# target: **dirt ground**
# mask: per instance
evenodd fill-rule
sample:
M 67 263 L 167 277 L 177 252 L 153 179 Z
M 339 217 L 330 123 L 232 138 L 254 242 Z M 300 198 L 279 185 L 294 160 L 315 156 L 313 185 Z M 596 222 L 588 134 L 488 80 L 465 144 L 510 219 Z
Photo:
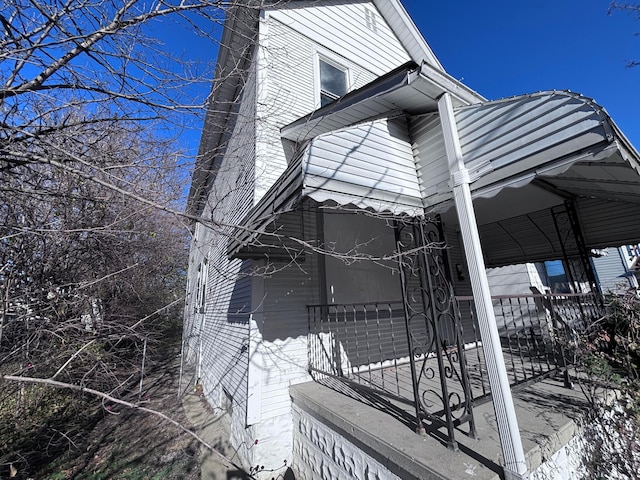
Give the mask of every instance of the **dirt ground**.
M 224 464 L 200 445 L 198 441 L 172 424 L 154 415 L 116 405 L 104 405 L 104 418 L 89 432 L 81 445 L 71 445 L 67 455 L 41 472 L 36 478 L 51 480 L 76 479 L 96 480 L 111 479 L 140 480 L 144 479 L 163 480 L 228 479 L 243 478 L 243 472 Z M 174 359 L 170 362 L 158 366 L 145 378 L 142 394 L 145 407 L 159 411 L 202 435 L 205 440 L 226 453 L 229 449 L 216 429 L 212 434 L 203 430 L 202 420 L 211 418 L 205 404 L 194 385 L 189 383 L 189 374 L 184 376 L 182 398 L 178 397 L 179 359 Z M 183 406 L 183 400 L 189 405 L 189 418 Z M 206 463 L 206 475 L 202 475 L 201 466 Z

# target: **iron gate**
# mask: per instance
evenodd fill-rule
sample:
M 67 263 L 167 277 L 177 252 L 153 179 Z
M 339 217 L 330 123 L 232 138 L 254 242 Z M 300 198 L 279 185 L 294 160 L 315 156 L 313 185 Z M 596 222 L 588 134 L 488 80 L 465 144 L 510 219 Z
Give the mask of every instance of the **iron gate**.
M 347 393 L 341 385 L 348 385 L 357 397 L 393 414 L 400 409 L 407 415 L 407 406 L 413 413 L 411 422 L 419 433 L 446 428 L 449 448 L 456 449 L 455 428 L 468 422 L 469 436 L 476 436 L 472 412 L 472 396 L 466 363 L 460 318 L 450 282 L 440 220 L 411 219 L 394 223 L 397 267 L 402 288 L 402 298 L 391 301 L 380 300 L 356 304 L 326 304 L 309 306 L 309 370 L 315 380 Z

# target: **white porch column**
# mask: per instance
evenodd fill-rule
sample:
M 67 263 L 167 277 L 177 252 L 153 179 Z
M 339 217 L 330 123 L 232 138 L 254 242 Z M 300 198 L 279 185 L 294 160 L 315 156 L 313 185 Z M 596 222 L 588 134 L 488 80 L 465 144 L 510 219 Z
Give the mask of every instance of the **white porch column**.
M 490 292 L 470 189 L 470 178 L 463 160 L 450 94 L 445 92 L 439 99 L 438 104 L 451 176 L 454 199 L 463 238 L 463 244 L 468 265 L 481 338 L 483 345 L 501 445 L 505 463 L 505 474 L 507 479 L 528 479 L 528 472 L 504 360 Z

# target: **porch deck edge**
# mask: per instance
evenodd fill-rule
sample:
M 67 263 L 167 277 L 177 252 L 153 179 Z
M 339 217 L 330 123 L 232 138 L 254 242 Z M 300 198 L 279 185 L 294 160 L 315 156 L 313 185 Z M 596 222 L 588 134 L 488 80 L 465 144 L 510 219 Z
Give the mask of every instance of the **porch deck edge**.
M 497 480 L 499 475 L 461 451 L 455 452 L 449 449 L 435 437 L 419 435 L 396 419 L 372 407 L 317 383 L 309 382 L 289 387 L 293 404 L 339 434 L 386 467 L 390 471 L 402 479 L 446 480 L 454 478 L 465 478 L 460 476 L 459 465 L 468 464 L 467 468 L 474 473 L 464 476 L 479 480 Z
M 447 448 L 443 440 L 432 435 L 420 436 L 397 419 L 372 407 L 317 383 L 311 382 L 289 387 L 293 404 L 339 434 L 401 478 L 412 479 L 439 480 L 471 478 L 475 480 L 494 480 L 502 478 L 501 452 L 493 407 L 490 402 L 474 407 L 474 413 L 478 435 L 477 439 L 470 438 L 458 431 L 455 438 L 459 443 L 459 451 L 453 451 Z M 520 429 L 530 471 L 534 471 L 574 437 L 579 432 L 578 421 L 588 405 L 581 392 L 562 388 L 562 382 L 552 379 L 546 380 L 518 389 L 513 394 Z

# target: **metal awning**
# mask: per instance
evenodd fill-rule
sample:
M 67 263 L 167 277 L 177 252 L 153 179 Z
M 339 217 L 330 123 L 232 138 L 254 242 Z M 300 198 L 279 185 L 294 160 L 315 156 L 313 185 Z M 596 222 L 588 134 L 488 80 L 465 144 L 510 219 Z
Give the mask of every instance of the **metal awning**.
M 557 92 L 553 91 L 521 96 L 471 107 L 457 109 L 456 116 L 465 163 L 472 176 L 472 191 L 476 197 L 488 196 L 509 186 L 521 186 L 536 179 L 557 191 L 579 196 L 638 194 L 640 189 L 637 177 L 640 172 L 639 156 L 603 109 L 590 99 L 570 92 Z
M 397 215 L 417 216 L 423 213 L 424 208 L 412 150 L 404 117 L 371 121 L 318 136 L 307 143 L 271 188 L 251 211 L 243 222 L 243 226 L 235 231 L 229 246 L 229 254 L 233 255 L 241 248 L 265 230 L 277 215 L 292 209 L 301 198 L 309 198 L 319 203 L 331 202 L 357 209 L 365 209 Z
M 295 121 L 281 129 L 281 137 L 300 143 L 304 142 L 323 134 L 377 118 L 388 116 L 394 112 L 400 112 L 414 115 L 437 111 L 437 98 L 447 91 L 452 93 L 456 105 L 460 106 L 483 102 L 484 98 L 447 74 L 426 63 L 419 65 L 409 62 L 357 90 L 350 92 L 338 100 Z
M 591 100 L 573 93 L 552 91 L 514 97 L 509 99 L 457 107 L 455 113 L 464 161 L 471 174 L 471 191 L 474 199 L 491 198 L 507 188 L 519 188 L 531 184 L 557 197 L 559 202 L 570 197 L 640 203 L 640 156 L 601 107 Z M 268 226 L 277 214 L 292 209 L 301 198 L 311 198 L 320 203 L 329 201 L 342 205 L 401 215 L 419 215 L 430 209 L 447 210 L 452 204 L 450 188 L 426 195 L 424 163 L 411 140 L 405 115 L 398 116 L 399 99 L 416 101 L 415 90 L 407 91 L 407 85 L 394 78 L 392 87 L 384 89 L 383 98 L 394 98 L 393 105 L 380 103 L 378 97 L 363 97 L 342 109 L 326 111 L 326 118 L 318 112 L 283 129 L 283 136 L 303 141 L 299 154 L 276 183 L 258 203 L 235 233 L 227 252 L 233 256 Z M 377 104 L 376 119 L 360 123 L 357 119 L 373 111 L 363 108 L 363 101 L 369 107 Z M 355 119 L 355 125 L 331 129 Z M 518 205 L 511 205 L 511 216 L 517 216 Z M 431 96 L 422 93 L 425 104 L 429 104 Z M 434 158 L 432 165 L 437 161 L 446 162 L 446 158 Z M 386 107 L 389 117 L 380 114 Z M 531 209 L 531 205 L 522 205 L 523 209 Z

